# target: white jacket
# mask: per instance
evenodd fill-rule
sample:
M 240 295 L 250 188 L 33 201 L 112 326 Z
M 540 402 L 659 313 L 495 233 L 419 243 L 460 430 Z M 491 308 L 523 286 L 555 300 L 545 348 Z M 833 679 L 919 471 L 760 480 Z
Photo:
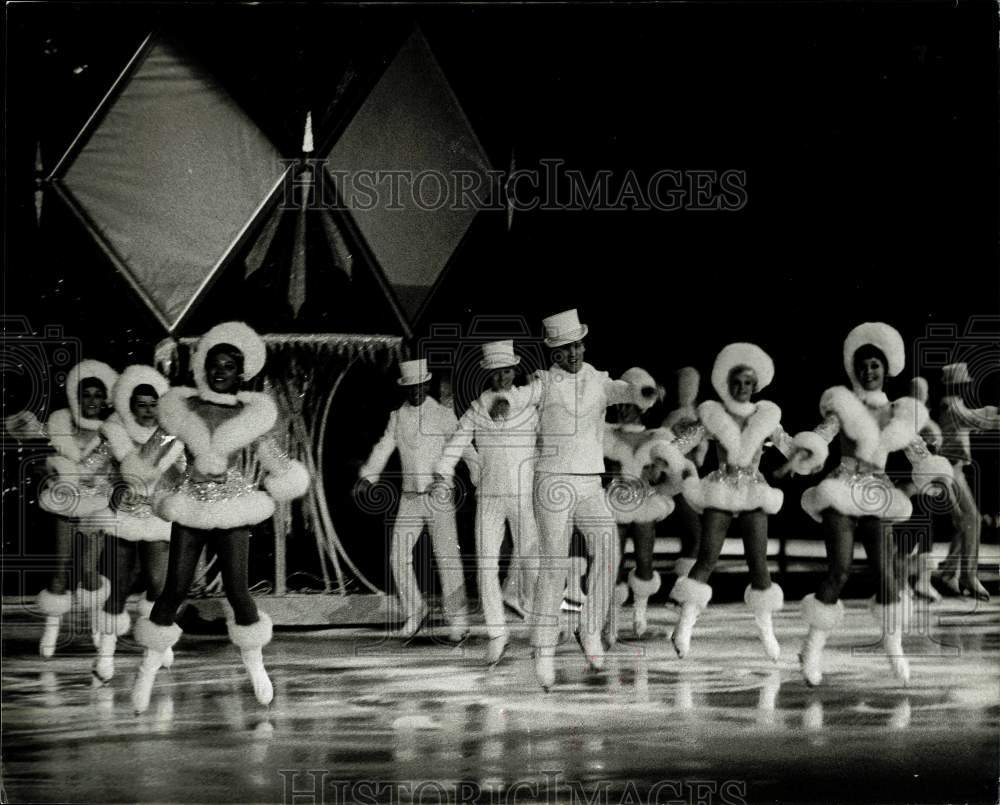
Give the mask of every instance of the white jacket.
M 523 492 L 531 493 L 537 449 L 537 435 L 539 418 L 532 387 L 516 387 L 500 392 L 488 390 L 475 400 L 459 421 L 458 427 L 437 464 L 436 472 L 445 477 L 451 476 L 459 459 L 465 455 L 474 441 L 480 467 L 479 496 L 496 496 L 519 495 Z M 497 399 L 506 399 L 510 405 L 507 415 L 494 421 L 489 412 Z
M 399 450 L 402 466 L 404 492 L 424 493 L 432 484 L 437 462 L 441 457 L 446 445 L 458 426 L 458 421 L 450 406 L 444 406 L 429 395 L 421 405 L 416 407 L 406 403 L 391 413 L 384 434 L 374 447 L 368 459 L 359 471 L 359 476 L 376 483 L 394 451 Z M 475 453 L 470 447 L 465 456 L 471 468 L 475 463 Z
M 585 362 L 578 373 L 569 373 L 555 366 L 536 372 L 531 387 L 540 409 L 538 472 L 573 474 L 600 474 L 604 472 L 604 433 L 605 413 L 608 405 L 631 402 L 645 411 L 657 400 L 655 386 L 645 390 L 626 381 L 612 380 L 607 372 L 599 371 Z

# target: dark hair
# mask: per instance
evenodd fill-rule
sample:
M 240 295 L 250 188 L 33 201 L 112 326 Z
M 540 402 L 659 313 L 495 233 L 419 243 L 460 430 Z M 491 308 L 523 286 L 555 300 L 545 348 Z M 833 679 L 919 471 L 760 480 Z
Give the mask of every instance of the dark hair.
M 877 347 L 871 344 L 864 344 L 855 351 L 852 362 L 856 372 L 859 363 L 873 357 L 879 360 L 884 371 L 888 372 L 888 363 L 885 354 Z
M 148 384 L 140 384 L 135 387 L 131 393 L 130 402 L 134 400 L 136 397 L 143 396 L 149 396 L 158 399 L 159 395 L 152 385 Z
M 225 343 L 221 343 L 215 345 L 209 349 L 205 359 L 206 364 L 219 354 L 226 354 L 233 358 L 237 365 L 240 373 L 242 374 L 244 365 L 244 356 L 242 351 L 233 345 Z
M 77 395 L 81 397 L 85 388 L 99 388 L 105 395 L 107 398 L 108 391 L 103 381 L 96 377 L 86 377 L 79 381 L 77 389 Z

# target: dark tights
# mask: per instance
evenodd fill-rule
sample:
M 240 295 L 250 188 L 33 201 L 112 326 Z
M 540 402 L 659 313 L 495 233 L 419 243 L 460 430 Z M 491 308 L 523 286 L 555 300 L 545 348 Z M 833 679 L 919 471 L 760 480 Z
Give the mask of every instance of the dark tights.
M 681 494 L 675 498 L 676 505 L 675 515 L 680 521 L 682 531 L 681 536 L 681 547 L 680 558 L 696 559 L 699 554 L 702 537 L 702 518 L 687 502 Z
M 619 581 L 624 581 L 626 577 L 624 570 L 624 557 L 626 540 L 630 535 L 633 541 L 637 578 L 646 581 L 652 580 L 653 566 L 653 553 L 655 541 L 655 523 L 650 522 L 646 523 L 635 522 L 626 524 L 619 524 L 618 529 L 621 551 L 620 549 Z
M 743 540 L 745 557 L 749 567 L 751 586 L 755 589 L 763 590 L 769 588 L 771 583 L 767 560 L 767 515 L 760 509 L 736 514 L 711 508 L 705 510 L 702 516 L 702 536 L 697 560 L 689 575 L 693 580 L 706 583 L 716 566 L 726 537 L 731 526 L 735 525 Z
M 169 544 L 165 542 L 134 542 L 118 538 L 112 539 L 115 555 L 115 561 L 111 583 L 111 593 L 104 606 L 105 611 L 110 614 L 119 613 L 125 610 L 127 599 L 137 579 L 141 579 L 146 599 L 152 602 L 156 600 L 163 590 L 168 561 Z M 136 562 L 139 558 L 138 568 Z
M 171 535 L 167 576 L 163 592 L 156 601 L 149 619 L 157 625 L 166 626 L 173 623 L 178 609 L 185 600 L 193 580 L 198 559 L 206 544 L 211 546 L 216 555 L 227 599 L 232 609 L 235 621 L 239 625 L 251 625 L 259 620 L 257 608 L 249 593 L 247 576 L 250 532 L 247 528 L 202 530 L 174 524 Z
M 104 534 L 99 528 L 85 527 L 76 521 L 63 518 L 56 518 L 55 535 L 55 551 L 54 555 L 55 569 L 48 585 L 49 592 L 60 595 L 66 592 L 70 582 L 70 571 L 74 568 L 79 575 L 76 580 L 85 589 L 93 591 L 100 587 L 99 565 L 104 543 Z M 74 557 L 77 561 L 74 567 Z
M 893 564 L 892 529 L 876 517 L 853 518 L 830 509 L 823 511 L 822 523 L 828 562 L 828 575 L 820 584 L 816 594 L 816 599 L 825 604 L 836 604 L 848 579 L 853 560 L 854 542 L 857 535 L 862 541 L 869 561 L 878 574 L 879 582 L 876 599 L 879 604 L 896 601 L 898 597 L 898 586 Z

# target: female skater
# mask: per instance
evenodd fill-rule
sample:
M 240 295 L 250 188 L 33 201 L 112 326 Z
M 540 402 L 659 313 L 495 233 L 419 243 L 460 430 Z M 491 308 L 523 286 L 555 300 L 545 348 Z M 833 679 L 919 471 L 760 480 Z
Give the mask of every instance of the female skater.
M 303 465 L 285 456 L 269 433 L 277 421 L 277 409 L 269 394 L 241 390 L 242 384 L 256 376 L 265 365 L 266 349 L 262 339 L 246 324 L 231 321 L 212 328 L 200 340 L 191 360 L 196 388 L 173 388 L 159 400 L 158 419 L 161 429 L 185 444 L 186 468 L 178 484 L 158 501 L 157 512 L 172 525 L 167 577 L 164 588 L 148 618 L 138 618 L 133 634 L 146 649 L 133 692 L 135 710 L 142 713 L 148 707 L 156 672 L 163 665 L 165 654 L 182 635 L 174 620 L 191 584 L 199 555 L 206 543 L 211 543 L 221 568 L 226 596 L 232 611 L 228 623 L 229 639 L 239 648 L 259 703 L 269 704 L 274 692 L 263 664 L 262 648 L 269 643 L 273 632 L 270 616 L 258 610 L 247 587 L 250 528 L 273 515 L 275 501 L 286 501 L 305 494 L 310 480 Z M 152 483 L 160 473 L 148 455 L 133 455 L 122 464 L 123 475 Z M 264 473 L 264 492 L 240 469 L 240 451 L 253 446 Z
M 908 519 L 913 509 L 909 500 L 884 474 L 888 453 L 904 450 L 913 467 L 914 478 L 922 485 L 936 478 L 949 482 L 952 467 L 940 457 L 931 456 L 919 434 L 929 417 L 925 406 L 908 396 L 891 403 L 883 390 L 886 375 L 896 377 L 905 366 L 905 351 L 901 335 L 888 324 L 867 322 L 854 328 L 845 339 L 843 351 L 844 367 L 854 389 L 839 386 L 828 389 L 821 398 L 820 411 L 825 420 L 814 431 L 799 433 L 794 440 L 796 452 L 779 474 L 790 472 L 809 474 L 821 469 L 828 455 L 828 443 L 840 435 L 841 463 L 824 481 L 802 494 L 802 508 L 823 527 L 830 570 L 816 592 L 803 598 L 802 614 L 810 628 L 800 655 L 803 675 L 809 685 L 820 684 L 822 652 L 828 635 L 843 621 L 843 607 L 839 597 L 850 571 L 855 537 L 860 536 L 880 579 L 873 612 L 883 630 L 883 643 L 895 675 L 905 683 L 909 677 L 909 666 L 902 648 L 903 611 L 891 547 L 890 522 Z
M 117 638 L 127 633 L 131 627 L 131 620 L 126 610 L 126 600 L 137 576 L 142 575 L 145 593 L 139 603 L 139 616 L 149 618 L 155 599 L 162 593 L 169 549 L 171 524 L 152 513 L 152 495 L 123 488 L 111 499 L 115 517 L 113 533 L 114 569 L 110 595 L 105 602 L 100 618 L 98 655 L 93 667 L 94 676 L 102 683 L 110 681 L 114 673 L 114 660 Z M 183 445 L 161 430 L 157 431 L 157 401 L 169 388 L 169 382 L 151 366 L 131 365 L 125 369 L 115 385 L 113 395 L 115 411 L 103 424 L 101 430 L 116 461 L 120 464 L 142 448 L 157 451 L 156 465 L 168 483 L 175 480 L 171 472 L 183 454 Z M 162 665 L 169 668 L 172 663 L 172 649 L 166 649 Z
M 604 457 L 618 463 L 619 470 L 607 490 L 608 504 L 618 525 L 620 548 L 619 556 L 623 558 L 626 539 L 632 537 L 636 567 L 628 573 L 626 585 L 619 583 L 616 587 L 611 619 L 605 638 L 606 647 L 613 645 L 617 638 L 617 608 L 624 603 L 630 589 L 634 598 L 633 621 L 635 637 L 642 637 L 648 629 L 647 615 L 648 599 L 660 589 L 660 574 L 652 567 L 655 538 L 655 523 L 667 517 L 674 509 L 673 497 L 681 492 L 682 476 L 696 473 L 693 465 L 672 445 L 673 433 L 665 428 L 647 429 L 641 421 L 642 410 L 632 402 L 615 405 L 618 422 L 608 425 L 605 432 Z M 656 387 L 655 380 L 643 369 L 634 366 L 621 376 L 621 380 L 639 387 Z
M 768 401 L 751 402 L 751 397 L 768 386 L 773 378 L 774 368 L 771 358 L 759 347 L 748 342 L 727 345 L 717 356 L 710 381 L 723 402 L 705 401 L 698 408 L 699 419 L 708 437 L 716 441 L 720 468 L 702 479 L 692 478 L 685 482 L 684 492 L 687 502 L 702 515 L 703 530 L 699 556 L 688 576 L 678 579 L 671 596 L 682 605 L 680 619 L 671 638 L 678 656 L 683 658 L 688 653 L 693 627 L 712 596 L 712 589 L 707 582 L 718 560 L 726 536 L 734 521 L 742 533 L 745 553 L 750 572 L 750 581 L 743 598 L 751 610 L 767 656 L 775 661 L 780 657 L 780 647 L 773 631 L 772 614 L 783 607 L 783 590 L 771 581 L 767 560 L 767 516 L 780 511 L 784 493 L 769 486 L 758 469 L 765 442 L 771 440 L 784 452 L 791 452 L 791 441 L 780 427 L 781 412 L 778 406 Z
M 70 612 L 73 596 L 68 590 L 68 574 L 76 556 L 74 571 L 78 574 L 77 601 L 90 615 L 95 644 L 98 636 L 99 611 L 110 593 L 109 581 L 99 573 L 104 531 L 114 518 L 108 507 L 112 488 L 112 456 L 99 428 L 110 411 L 109 396 L 119 375 L 109 366 L 96 360 L 84 360 L 69 371 L 65 385 L 69 407 L 52 412 L 47 424 L 49 443 L 57 452 L 46 461 L 49 474 L 39 496 L 39 507 L 55 516 L 55 571 L 47 587 L 38 594 L 37 603 L 47 618 L 38 650 L 43 657 L 51 657 L 55 651 L 62 616 Z M 82 552 L 76 555 L 76 537 L 82 538 Z

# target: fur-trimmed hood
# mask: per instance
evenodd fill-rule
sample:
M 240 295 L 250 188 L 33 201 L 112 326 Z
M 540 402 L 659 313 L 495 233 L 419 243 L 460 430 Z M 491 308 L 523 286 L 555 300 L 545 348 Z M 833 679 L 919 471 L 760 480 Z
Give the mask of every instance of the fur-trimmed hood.
M 781 422 L 781 409 L 771 401 L 762 400 L 758 402 L 742 428 L 731 413 L 721 404 L 714 401 L 705 401 L 699 405 L 698 412 L 701 423 L 726 451 L 728 464 L 740 467 L 749 466 L 765 441 L 775 432 Z
M 95 378 L 103 384 L 106 391 L 108 407 L 113 407 L 113 390 L 119 376 L 117 372 L 105 362 L 89 359 L 85 359 L 73 367 L 67 374 L 65 386 L 68 403 L 68 409 L 75 424 L 85 430 L 98 430 L 101 426 L 102 420 L 83 417 L 80 406 L 79 383 L 83 380 L 90 378 Z
M 905 349 L 901 335 L 896 329 L 883 322 L 865 322 L 852 329 L 844 341 L 843 350 L 844 368 L 856 391 L 860 391 L 862 386 L 854 371 L 854 355 L 862 346 L 871 345 L 879 349 L 885 356 L 888 364 L 885 368 L 887 377 L 895 377 L 905 368 Z
M 235 405 L 238 394 L 223 394 L 212 391 L 209 385 L 205 368 L 205 362 L 212 348 L 221 344 L 229 344 L 239 349 L 243 356 L 243 381 L 249 381 L 263 369 L 266 359 L 266 346 L 262 338 L 250 327 L 244 323 L 235 321 L 222 323 L 212 328 L 200 338 L 191 358 L 191 368 L 199 395 L 206 401 L 227 405 Z
M 772 382 L 774 375 L 773 361 L 767 353 L 755 344 L 739 342 L 728 345 L 721 350 L 714 363 L 711 376 L 712 385 L 728 410 L 740 416 L 751 416 L 756 409 L 753 402 L 739 403 L 731 395 L 729 389 L 729 375 L 732 370 L 740 366 L 745 366 L 753 370 L 757 378 L 756 393 L 760 392 Z
M 273 428 L 277 420 L 277 407 L 269 395 L 258 392 L 239 392 L 236 396 L 237 403 L 242 404 L 242 410 L 230 419 L 219 425 L 213 434 L 199 415 L 191 408 L 190 401 L 201 396 L 198 390 L 190 387 L 176 387 L 168 391 L 159 401 L 158 414 L 160 425 L 169 433 L 184 443 L 188 450 L 195 458 L 195 469 L 207 475 L 216 475 L 225 472 L 231 454 L 251 444 Z
M 155 390 L 158 397 L 162 397 L 170 388 L 169 381 L 151 365 L 134 364 L 125 368 L 115 385 L 113 393 L 113 401 L 117 420 L 134 443 L 144 444 L 155 430 L 155 426 L 151 428 L 142 427 L 135 419 L 130 407 L 132 394 L 136 388 L 142 385 L 149 385 Z

